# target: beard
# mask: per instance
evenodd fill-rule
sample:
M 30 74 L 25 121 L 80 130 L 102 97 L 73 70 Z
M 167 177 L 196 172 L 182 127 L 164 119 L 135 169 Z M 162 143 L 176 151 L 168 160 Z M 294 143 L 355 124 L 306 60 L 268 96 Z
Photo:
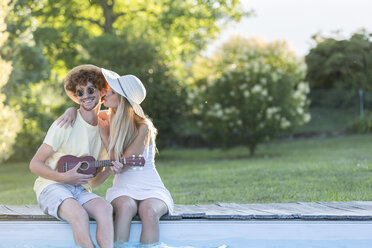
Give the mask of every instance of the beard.
M 84 99 L 82 102 L 81 100 L 80 106 L 86 111 L 90 111 L 97 107 L 97 106 L 100 102 L 98 97 L 94 97 L 96 98 L 92 99 L 92 103 L 87 104 L 83 102 L 88 100 L 91 98 Z

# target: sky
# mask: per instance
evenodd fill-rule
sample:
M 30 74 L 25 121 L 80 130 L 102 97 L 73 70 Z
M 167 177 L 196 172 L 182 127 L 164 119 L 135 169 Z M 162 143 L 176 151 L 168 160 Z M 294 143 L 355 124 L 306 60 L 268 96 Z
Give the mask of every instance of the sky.
M 284 39 L 288 41 L 292 49 L 296 51 L 299 56 L 305 56 L 315 44 L 310 37 L 319 32 L 324 35 L 335 37 L 335 32 L 339 30 L 339 35 L 344 38 L 349 38 L 351 34 L 364 27 L 367 31 L 372 32 L 372 0 L 241 0 L 245 10 L 254 10 L 255 15 L 248 18 L 243 18 L 240 23 L 235 24 L 231 24 L 221 33 L 220 38 L 209 46 L 206 53 L 212 53 L 215 48 L 228 39 L 231 35 L 238 34 L 247 37 L 259 37 L 268 42 L 278 39 Z

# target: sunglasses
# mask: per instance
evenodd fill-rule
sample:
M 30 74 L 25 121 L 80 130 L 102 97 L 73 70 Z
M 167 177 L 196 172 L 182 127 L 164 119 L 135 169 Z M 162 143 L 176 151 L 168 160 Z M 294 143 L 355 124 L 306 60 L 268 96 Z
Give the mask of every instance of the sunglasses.
M 89 95 L 91 95 L 95 93 L 96 89 L 95 87 L 91 86 L 86 89 L 88 90 L 86 90 Z M 82 97 L 84 95 L 84 91 L 83 89 L 79 89 L 76 91 L 76 95 L 79 97 Z

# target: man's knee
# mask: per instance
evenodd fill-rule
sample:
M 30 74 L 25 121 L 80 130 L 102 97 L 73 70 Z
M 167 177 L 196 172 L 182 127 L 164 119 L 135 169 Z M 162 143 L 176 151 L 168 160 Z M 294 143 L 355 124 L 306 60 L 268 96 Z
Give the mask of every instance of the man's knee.
M 103 199 L 99 198 L 96 198 L 84 204 L 84 208 L 86 208 L 89 214 L 98 221 L 106 220 L 108 219 L 112 219 L 113 212 L 113 208 L 112 205 Z
M 82 222 L 89 221 L 89 216 L 85 209 L 75 200 L 73 199 L 65 199 L 67 200 L 63 201 L 59 207 L 58 211 L 58 215 L 70 223 L 77 223 Z
M 105 202 L 101 204 L 100 204 L 99 208 L 96 214 L 95 213 L 96 217 L 94 217 L 98 220 L 100 219 L 104 219 L 112 218 L 113 214 L 113 207 L 110 203 L 106 202 Z

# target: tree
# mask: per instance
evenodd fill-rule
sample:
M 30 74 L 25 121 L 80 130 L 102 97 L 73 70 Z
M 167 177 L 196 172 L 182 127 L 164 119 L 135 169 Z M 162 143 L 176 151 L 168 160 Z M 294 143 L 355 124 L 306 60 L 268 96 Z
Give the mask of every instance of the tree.
M 158 130 L 159 136 L 157 144 L 161 147 L 172 145 L 175 143 L 175 138 L 182 129 L 186 120 L 186 114 L 189 110 L 186 101 L 187 94 L 184 84 L 177 80 L 174 73 L 165 61 L 165 55 L 161 53 L 157 50 L 157 44 L 150 40 L 144 38 L 139 40 L 120 35 L 113 35 L 107 34 L 95 38 L 90 41 L 87 47 L 88 54 L 92 55 L 84 59 L 83 63 L 99 64 L 105 68 L 109 68 L 121 74 L 132 74 L 137 75 L 144 84 L 147 91 L 147 96 L 145 100 L 141 105 L 144 107 L 145 113 L 151 117 Z M 115 49 L 107 50 L 106 45 Z
M 55 77 L 51 77 L 51 70 L 47 59 L 43 52 L 43 47 L 36 44 L 34 37 L 35 20 L 26 1 L 10 1 L 7 6 L 10 10 L 5 19 L 7 26 L 8 36 L 0 52 L 1 56 L 12 65 L 12 70 L 6 83 L 3 89 L 7 96 L 5 103 L 13 109 L 17 109 L 22 128 L 16 138 L 14 146 L 14 155 L 8 159 L 15 160 L 29 158 L 33 155 L 40 144 L 49 126 L 58 113 L 60 114 L 59 108 L 64 102 L 60 100 L 62 91 L 61 87 L 54 87 L 62 85 Z M 30 3 L 31 7 L 41 3 L 41 0 Z
M 129 37 L 138 40 L 143 39 L 152 40 L 158 44 L 158 48 L 166 52 L 169 58 L 168 62 L 178 66 L 175 62 L 185 61 L 205 48 L 208 41 L 215 38 L 225 24 L 231 21 L 239 21 L 242 16 L 250 14 L 243 11 L 240 2 L 236 0 L 230 1 L 223 1 L 219 0 L 205 1 L 199 0 L 195 1 L 173 0 L 147 1 L 138 1 L 92 0 L 88 1 L 66 0 L 47 0 L 34 5 L 32 0 L 18 2 L 26 2 L 31 8 L 32 14 L 38 22 L 35 37 L 37 44 L 42 44 L 51 64 L 71 68 L 77 64 L 85 49 L 84 41 L 99 36 L 110 34 Z
M 16 136 L 20 129 L 19 117 L 17 111 L 5 104 L 5 94 L 1 90 L 8 80 L 8 78 L 12 70 L 11 63 L 6 61 L 0 55 L 0 67 L 2 71 L 0 75 L 0 107 L 1 111 L 0 120 L 0 162 L 2 162 L 11 156 L 13 151 L 12 147 L 15 142 Z M 8 1 L 4 1 L 0 3 L 0 48 L 4 42 L 7 38 L 6 25 L 4 21 L 5 17 L 9 10 L 8 5 Z
M 24 114 L 21 139 L 17 141 L 17 147 L 24 150 L 22 154 L 26 157 L 33 153 L 43 135 L 43 128 L 49 124 L 62 109 L 68 106 L 68 101 L 52 105 L 44 105 L 46 96 L 40 90 L 40 86 L 47 91 L 52 91 L 57 98 L 64 97 L 61 87 L 62 79 L 71 68 L 83 63 L 91 63 L 114 70 L 121 74 L 129 73 L 138 75 L 148 88 L 148 97 L 145 103 L 147 111 L 160 131 L 159 140 L 169 141 L 174 140 L 185 112 L 185 87 L 184 83 L 186 62 L 205 48 L 207 43 L 216 36 L 224 25 L 231 21 L 238 21 L 242 16 L 249 15 L 242 10 L 240 2 L 236 0 L 228 1 L 213 0 L 209 1 L 186 1 L 176 0 L 144 1 L 86 0 L 82 1 L 72 0 L 11 0 L 10 5 L 12 9 L 7 19 L 9 38 L 4 49 L 0 52 L 7 60 L 12 61 L 13 71 L 6 86 L 9 97 L 7 101 L 13 106 L 19 106 Z M 148 57 L 138 57 L 139 53 Z
M 350 39 L 343 39 L 327 38 L 319 35 L 315 35 L 314 38 L 316 45 L 309 53 L 306 57 L 306 63 L 308 68 L 307 79 L 309 81 L 311 88 L 318 89 L 357 89 L 372 90 L 372 44 L 371 40 L 372 34 L 369 34 L 363 30 L 353 34 Z
M 263 141 L 272 139 L 281 134 L 290 132 L 295 127 L 309 121 L 310 116 L 307 112 L 308 102 L 306 96 L 309 91 L 308 83 L 303 82 L 305 74 L 305 65 L 289 48 L 285 42 L 278 41 L 271 43 L 267 43 L 254 39 L 247 39 L 239 37 L 235 37 L 226 42 L 214 55 L 208 58 L 202 58 L 194 67 L 193 71 L 196 79 L 194 92 L 190 96 L 190 100 L 193 104 L 195 113 L 200 120 L 199 125 L 205 138 L 213 142 L 216 146 L 227 147 L 241 145 L 249 147 L 251 156 L 255 152 L 257 145 Z

